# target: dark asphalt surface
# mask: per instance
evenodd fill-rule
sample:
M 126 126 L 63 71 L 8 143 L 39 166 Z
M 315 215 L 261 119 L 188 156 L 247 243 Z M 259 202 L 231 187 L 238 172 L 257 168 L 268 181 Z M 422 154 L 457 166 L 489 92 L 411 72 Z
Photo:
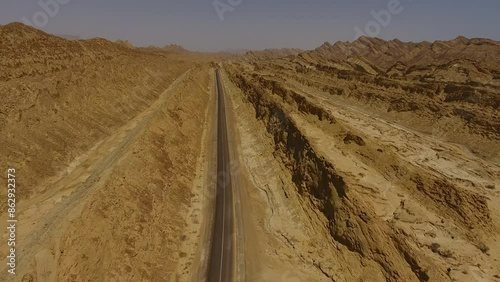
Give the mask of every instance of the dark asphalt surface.
M 233 281 L 234 271 L 234 220 L 233 195 L 230 171 L 229 151 L 226 120 L 224 94 L 219 69 L 217 69 L 216 76 L 218 99 L 217 142 L 217 176 L 216 199 L 216 207 L 211 251 L 209 263 L 208 278 L 208 282 L 225 282 Z

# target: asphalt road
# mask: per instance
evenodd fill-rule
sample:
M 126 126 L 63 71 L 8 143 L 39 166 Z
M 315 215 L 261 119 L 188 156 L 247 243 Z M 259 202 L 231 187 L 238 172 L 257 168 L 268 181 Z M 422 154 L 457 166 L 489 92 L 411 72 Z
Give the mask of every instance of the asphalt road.
M 218 97 L 217 142 L 217 172 L 216 205 L 213 235 L 208 274 L 208 281 L 211 282 L 233 281 L 234 273 L 234 260 L 235 254 L 234 241 L 234 224 L 233 187 L 231 181 L 229 151 L 225 107 L 224 94 L 219 69 L 216 70 L 216 78 Z

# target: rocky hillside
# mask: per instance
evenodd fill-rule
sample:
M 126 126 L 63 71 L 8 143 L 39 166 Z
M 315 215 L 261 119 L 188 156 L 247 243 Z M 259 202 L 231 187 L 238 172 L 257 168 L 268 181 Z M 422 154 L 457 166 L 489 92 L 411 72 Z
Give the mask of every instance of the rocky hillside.
M 450 41 L 445 41 L 414 43 L 405 43 L 398 40 L 389 41 L 373 38 L 361 38 L 352 43 L 339 42 L 333 45 L 326 43 L 315 50 L 284 58 L 264 59 L 255 59 L 248 62 L 259 73 L 271 72 L 282 79 L 292 80 L 357 104 L 371 111 L 385 116 L 389 115 L 393 118 L 416 130 L 439 135 L 466 145 L 483 156 L 498 159 L 498 149 L 491 155 L 491 148 L 497 148 L 500 137 L 500 62 L 496 54 L 500 54 L 500 43 L 487 39 L 468 39 L 461 37 Z
M 490 40 L 458 38 L 452 41 L 428 43 L 409 43 L 363 38 L 353 43 L 325 44 L 318 49 L 293 56 L 233 60 L 225 65 L 234 98 L 244 100 L 236 106 L 238 113 L 246 106 L 252 109 L 240 119 L 249 124 L 242 132 L 252 132 L 242 138 L 242 144 L 255 136 L 267 136 L 268 148 L 256 153 L 264 168 L 271 162 L 265 159 L 274 157 L 282 170 L 264 175 L 255 184 L 266 183 L 262 199 L 271 203 L 263 225 L 284 246 L 292 246 L 293 253 L 281 256 L 278 251 L 268 256 L 277 260 L 283 258 L 308 262 L 322 273 L 327 281 L 500 281 L 499 264 L 500 195 L 498 191 L 500 176 L 500 80 L 498 62 L 499 43 Z M 281 178 L 272 187 L 274 174 Z M 248 163 L 259 163 L 257 156 Z M 259 127 L 266 133 L 256 134 Z
M 19 183 L 25 188 L 20 191 L 20 197 L 28 197 L 36 192 L 39 183 L 54 175 L 77 156 L 89 149 L 91 145 L 103 138 L 148 107 L 171 82 L 190 67 L 190 63 L 164 56 L 159 56 L 102 39 L 80 40 L 67 40 L 18 23 L 0 26 L 0 93 L 2 102 L 0 106 L 0 154 L 4 158 L 0 161 L 1 167 L 17 167 L 21 173 Z
M 0 26 L 0 151 L 1 182 L 7 183 L 7 168 L 15 168 L 18 210 L 16 216 L 22 224 L 16 231 L 16 257 L 23 257 L 16 266 L 16 278 L 12 278 L 5 266 L 0 270 L 0 281 L 137 281 L 183 281 L 198 269 L 196 255 L 201 236 L 203 188 L 208 191 L 200 175 L 205 163 L 200 161 L 205 127 L 201 126 L 207 119 L 214 76 L 210 59 L 186 52 L 173 54 L 166 52 L 160 54 L 131 47 L 125 41 L 114 43 L 104 39 L 66 40 L 18 23 Z M 7 218 L 7 201 L 2 201 L 0 217 Z M 6 245 L 0 248 L 0 256 L 6 257 L 10 251 Z M 7 240 L 8 232 L 1 232 L 0 240 Z M 6 198 L 7 189 L 1 189 L 0 197 Z

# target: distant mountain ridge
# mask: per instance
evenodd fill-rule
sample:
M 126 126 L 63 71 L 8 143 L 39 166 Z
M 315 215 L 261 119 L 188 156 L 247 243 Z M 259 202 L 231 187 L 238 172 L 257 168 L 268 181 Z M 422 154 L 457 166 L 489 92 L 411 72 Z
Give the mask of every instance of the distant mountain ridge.
M 454 39 L 446 41 L 439 40 L 432 42 L 425 41 L 419 42 L 406 42 L 396 39 L 390 40 L 368 37 L 361 37 L 354 41 L 350 42 L 339 41 L 333 44 L 327 42 L 315 49 L 307 51 L 295 48 L 267 49 L 259 51 L 247 51 L 244 56 L 249 60 L 267 60 L 286 57 L 294 57 L 313 63 L 317 63 L 329 61 L 346 61 L 350 58 L 356 58 L 364 61 L 362 65 L 371 64 L 369 72 L 380 70 L 384 72 L 389 71 L 394 72 L 399 66 L 400 70 L 403 66 L 410 67 L 416 65 L 442 65 L 457 60 L 469 60 L 491 69 L 500 69 L 500 41 L 482 38 L 470 38 L 459 36 Z M 35 41 L 39 44 L 46 44 L 43 42 L 54 41 L 48 45 L 61 40 L 70 40 L 79 45 L 74 39 L 79 39 L 75 36 L 59 35 L 51 35 L 29 26 L 17 22 L 0 26 L 0 36 L 2 40 L 0 48 L 13 48 L 22 44 Z M 138 49 L 175 53 L 191 52 L 181 46 L 174 43 L 163 47 L 152 46 Z M 112 44 L 116 47 L 131 49 L 136 48 L 127 41 L 119 40 L 114 43 L 106 39 L 96 38 L 82 41 L 104 44 Z M 241 49 L 239 53 L 244 53 Z
M 249 51 L 245 54 L 247 57 L 259 59 L 269 59 L 273 58 L 282 57 L 295 56 L 303 52 L 304 52 L 304 50 L 296 48 L 276 48 L 274 49 L 266 49 L 259 51 Z
M 344 42 L 340 41 L 333 44 L 326 42 L 322 45 L 314 50 L 308 51 L 301 55 L 316 60 L 345 60 L 350 57 L 361 57 L 367 60 L 372 64 L 386 70 L 399 62 L 408 65 L 421 65 L 442 64 L 459 59 L 466 59 L 478 62 L 487 66 L 494 67 L 500 66 L 500 42 L 489 39 L 477 38 L 470 39 L 460 36 L 452 40 L 429 42 L 425 41 L 417 43 L 411 42 L 404 42 L 397 39 L 387 41 L 377 38 L 361 37 L 352 42 Z
M 162 49 L 167 51 L 182 52 L 187 52 L 189 51 L 182 46 L 177 44 L 168 44 L 170 45 L 165 45 Z
M 175 44 L 168 44 L 170 45 L 166 45 L 163 47 L 151 46 L 139 48 L 141 49 L 156 52 L 161 52 L 178 53 L 182 53 L 191 52 L 183 47 L 183 46 Z

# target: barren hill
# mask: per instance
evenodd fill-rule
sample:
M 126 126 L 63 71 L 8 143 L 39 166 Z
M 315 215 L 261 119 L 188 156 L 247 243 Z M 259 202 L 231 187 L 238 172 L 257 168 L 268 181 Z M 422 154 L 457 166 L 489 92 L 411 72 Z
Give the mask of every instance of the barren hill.
M 248 165 L 267 167 L 276 162 L 275 169 L 254 170 L 255 186 L 266 183 L 261 200 L 269 205 L 263 229 L 275 234 L 279 243 L 268 248 L 284 249 L 291 244 L 294 254 L 285 257 L 299 261 L 308 261 L 322 273 L 327 281 L 499 281 L 500 225 L 500 101 L 500 43 L 492 40 L 459 38 L 449 41 L 406 43 L 398 40 L 386 41 L 374 38 L 361 38 L 353 42 L 326 43 L 314 50 L 287 57 L 245 57 L 227 63 L 227 79 L 244 134 L 240 141 L 253 155 L 247 159 Z M 268 255 L 270 260 L 281 260 L 280 251 Z
M 209 99 L 206 91 L 210 86 L 208 58 L 199 63 L 188 54 L 154 54 L 103 39 L 67 40 L 18 23 L 0 26 L 0 167 L 16 169 L 17 201 L 20 207 L 17 215 L 23 223 L 17 231 L 17 255 L 21 257 L 16 268 L 19 281 L 41 281 L 136 280 L 137 276 L 151 281 L 159 271 L 165 277 L 175 276 L 181 261 L 192 261 L 193 257 L 181 257 L 182 242 L 179 236 L 188 227 L 187 214 L 190 209 L 193 183 L 196 173 L 192 168 L 196 166 L 201 150 L 202 126 Z M 145 236 L 151 244 L 148 248 L 132 242 Z M 7 270 L 1 268 L 0 281 L 9 281 Z M 0 248 L 0 254 L 5 257 L 8 249 Z M 6 174 L 2 173 L 1 179 L 7 184 Z M 185 166 L 172 166 L 172 162 L 185 164 Z M 5 199 L 7 190 L 3 189 L 0 194 Z M 2 202 L 1 209 L 6 212 L 6 202 Z M 153 240 L 173 242 L 166 245 Z M 7 240 L 6 233 L 1 233 L 0 238 Z M 164 203 L 177 203 L 174 207 Z

